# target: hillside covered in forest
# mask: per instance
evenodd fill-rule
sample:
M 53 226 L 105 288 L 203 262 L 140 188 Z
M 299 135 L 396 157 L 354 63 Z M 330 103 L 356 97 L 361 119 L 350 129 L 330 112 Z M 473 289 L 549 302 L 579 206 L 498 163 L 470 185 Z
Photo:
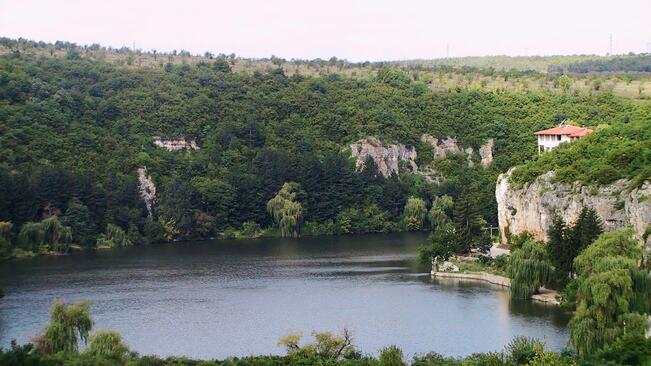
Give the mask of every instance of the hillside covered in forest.
M 462 87 L 439 91 L 400 68 L 385 65 L 365 77 L 334 73 L 312 76 L 295 72 L 290 75 L 278 64 L 267 71 L 236 72 L 222 59 L 208 59 L 192 64 L 166 63 L 163 68 L 147 67 L 130 68 L 68 52 L 62 56 L 11 52 L 0 56 L 0 213 L 5 257 L 15 250 L 38 251 L 38 243 L 45 243 L 52 227 L 67 228 L 53 240 L 86 246 L 134 244 L 166 240 L 259 235 L 266 228 L 269 235 L 284 234 L 281 221 L 292 222 L 291 234 L 325 234 L 420 230 L 428 225 L 422 218 L 416 225 L 406 220 L 413 208 L 428 210 L 434 198 L 445 194 L 453 198 L 459 215 L 471 216 L 483 225 L 496 224 L 495 182 L 499 174 L 536 156 L 535 132 L 569 118 L 591 127 L 648 124 L 651 116 L 648 104 L 633 103 L 607 93 L 581 94 L 534 91 L 485 90 Z M 355 146 L 370 141 L 374 148 L 410 152 L 410 158 L 398 157 L 398 168 L 385 175 L 377 159 L 353 157 Z M 483 154 L 490 140 L 490 161 L 486 162 Z M 415 206 L 406 209 L 411 197 L 419 200 Z M 142 195 L 150 195 L 149 209 Z

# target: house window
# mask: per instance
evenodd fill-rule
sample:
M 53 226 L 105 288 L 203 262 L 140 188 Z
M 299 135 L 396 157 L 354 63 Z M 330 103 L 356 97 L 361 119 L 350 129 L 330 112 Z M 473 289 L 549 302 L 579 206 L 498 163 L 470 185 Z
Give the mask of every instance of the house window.
M 561 135 L 556 135 L 557 139 L 557 141 L 561 141 Z

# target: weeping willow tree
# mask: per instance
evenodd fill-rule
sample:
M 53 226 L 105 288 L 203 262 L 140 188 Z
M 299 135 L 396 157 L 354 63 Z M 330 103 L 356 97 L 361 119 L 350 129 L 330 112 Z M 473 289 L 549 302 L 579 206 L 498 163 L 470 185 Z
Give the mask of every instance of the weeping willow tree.
M 21 249 L 31 251 L 35 251 L 43 244 L 44 240 L 44 231 L 41 223 L 29 222 L 25 222 L 21 227 L 20 231 L 18 235 L 18 245 Z
M 577 309 L 570 323 L 570 332 L 572 343 L 580 354 L 588 354 L 614 341 L 623 334 L 644 336 L 648 327 L 647 316 L 651 309 L 651 275 L 640 266 L 643 254 L 642 249 L 635 240 L 631 239 L 631 232 L 627 230 L 603 234 L 574 260 L 574 265 L 577 275 L 578 288 L 576 296 L 577 300 Z
M 524 299 L 528 299 L 542 286 L 549 282 L 553 273 L 553 267 L 549 260 L 545 244 L 534 240 L 529 240 L 511 254 L 509 270 L 509 275 L 511 279 L 511 293 L 513 298 Z
M 300 186 L 296 183 L 292 182 L 286 182 L 279 191 L 267 204 L 267 211 L 272 216 L 273 220 L 280 229 L 282 237 L 292 236 L 293 237 L 298 237 L 301 223 L 302 223 L 303 215 L 302 205 L 296 201 L 297 194 L 300 190 Z
M 107 247 L 111 248 L 116 247 L 124 247 L 133 245 L 126 234 L 123 229 L 116 225 L 112 224 L 107 224 L 104 234 L 100 234 L 96 242 L 96 246 L 101 248 L 102 247 L 106 248 Z
M 44 240 L 44 244 L 48 245 L 51 250 L 58 252 L 63 252 L 67 251 L 72 240 L 72 231 L 70 227 L 63 225 L 57 216 L 51 216 L 40 223 L 43 229 Z
M 428 219 L 430 223 L 432 230 L 435 231 L 441 228 L 446 227 L 447 224 L 451 222 L 447 212 L 453 207 L 453 201 L 451 197 L 446 195 L 435 197 L 432 201 L 432 206 L 428 214 Z
M 50 310 L 50 322 L 48 323 L 42 336 L 36 339 L 36 349 L 43 353 L 72 352 L 77 352 L 79 341 L 86 343 L 93 324 L 90 313 L 90 303 L 85 301 L 72 304 L 68 304 L 62 301 L 57 301 L 52 306 Z
M 403 215 L 407 229 L 411 231 L 416 230 L 420 230 L 424 222 L 427 212 L 426 204 L 422 199 L 415 197 L 410 197 L 407 201 L 404 208 Z

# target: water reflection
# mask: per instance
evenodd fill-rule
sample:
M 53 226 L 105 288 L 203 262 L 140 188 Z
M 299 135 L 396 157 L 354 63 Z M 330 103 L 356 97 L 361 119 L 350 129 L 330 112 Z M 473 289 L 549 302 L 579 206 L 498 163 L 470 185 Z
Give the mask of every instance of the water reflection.
M 358 347 L 372 354 L 385 345 L 396 344 L 408 354 L 432 351 L 459 356 L 475 352 L 501 349 L 514 335 L 545 337 L 552 348 L 561 349 L 566 339 L 566 316 L 556 308 L 528 302 L 511 302 L 507 291 L 488 284 L 431 280 L 429 275 L 418 271 L 414 261 L 417 246 L 426 238 L 420 234 L 345 236 L 283 240 L 221 241 L 140 247 L 10 262 L 0 265 L 0 273 L 7 295 L 0 303 L 0 346 L 6 346 L 14 337 L 23 343 L 39 331 L 47 320 L 47 310 L 54 298 L 92 300 L 97 327 L 119 330 L 132 348 L 144 354 L 181 355 L 210 358 L 238 355 L 281 353 L 275 342 L 290 331 L 337 330 L 345 326 L 353 331 Z

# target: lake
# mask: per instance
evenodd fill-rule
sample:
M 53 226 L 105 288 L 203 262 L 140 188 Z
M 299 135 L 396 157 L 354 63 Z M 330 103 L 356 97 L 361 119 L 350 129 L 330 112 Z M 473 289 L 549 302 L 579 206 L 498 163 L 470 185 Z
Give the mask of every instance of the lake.
M 334 236 L 294 239 L 273 239 L 191 242 L 136 247 L 12 261 L 0 264 L 0 279 L 6 295 L 0 302 L 0 346 L 7 347 L 12 339 L 27 342 L 45 326 L 50 306 L 55 299 L 91 300 L 95 329 L 118 330 L 132 349 L 142 354 L 179 355 L 200 358 L 219 358 L 260 354 L 283 354 L 276 342 L 287 333 L 300 331 L 309 339 L 313 331 L 339 331 L 346 326 L 353 333 L 354 343 L 362 352 L 375 354 L 383 347 L 396 344 L 408 355 L 433 351 L 450 356 L 463 356 L 475 352 L 501 350 L 516 334 L 544 339 L 550 349 L 559 350 L 566 344 L 568 315 L 552 306 L 525 301 L 511 300 L 508 291 L 489 284 L 434 280 L 415 265 L 416 248 L 427 239 L 425 234 Z

